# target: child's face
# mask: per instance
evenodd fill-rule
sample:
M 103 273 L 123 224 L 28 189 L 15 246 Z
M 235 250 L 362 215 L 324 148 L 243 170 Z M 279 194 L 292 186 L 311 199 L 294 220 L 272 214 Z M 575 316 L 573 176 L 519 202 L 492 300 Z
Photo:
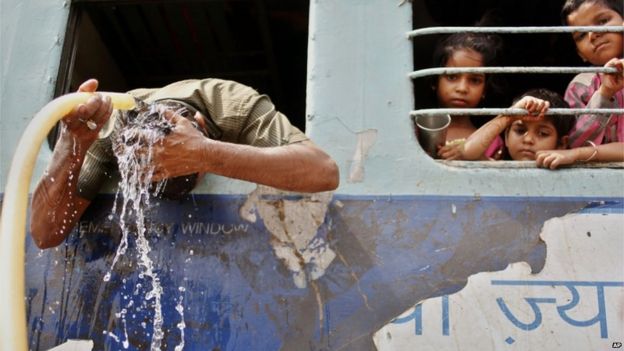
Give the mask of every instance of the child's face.
M 439 75 L 437 85 L 437 94 L 439 105 L 445 108 L 472 108 L 478 105 L 483 96 L 485 88 L 485 76 L 482 74 L 468 74 Z M 483 67 L 483 62 L 482 55 L 470 49 L 461 49 L 454 52 L 447 62 L 446 67 Z
M 582 59 L 589 62 L 594 65 L 601 66 L 613 58 L 622 57 L 623 51 L 623 35 L 621 32 L 615 33 L 577 32 L 572 34 L 578 53 Z M 569 26 L 620 26 L 624 25 L 624 21 L 621 15 L 615 11 L 598 2 L 586 2 L 568 16 L 567 20 Z
M 506 131 L 505 138 L 505 144 L 512 159 L 520 161 L 535 160 L 535 155 L 537 151 L 544 150 L 552 150 L 557 148 L 558 135 L 553 123 L 547 120 L 533 121 L 529 121 L 515 120 Z

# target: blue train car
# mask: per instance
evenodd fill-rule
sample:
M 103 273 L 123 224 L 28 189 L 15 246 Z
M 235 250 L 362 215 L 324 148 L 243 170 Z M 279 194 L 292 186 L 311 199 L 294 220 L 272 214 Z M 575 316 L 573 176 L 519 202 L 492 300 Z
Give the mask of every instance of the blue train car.
M 32 350 L 48 350 L 68 342 L 79 350 L 444 350 L 605 349 L 623 344 L 624 267 L 621 254 L 624 223 L 624 175 L 621 164 L 569 167 L 554 171 L 537 168 L 530 162 L 494 161 L 467 162 L 433 160 L 418 145 L 409 113 L 426 106 L 426 83 L 409 77 L 410 72 L 428 67 L 436 35 L 410 39 L 407 33 L 419 27 L 468 25 L 489 8 L 501 10 L 510 26 L 552 25 L 562 1 L 541 5 L 540 15 L 530 15 L 539 1 L 463 1 L 337 0 L 286 1 L 254 0 L 174 1 L 88 1 L 2 0 L 2 46 L 0 184 L 4 190 L 11 158 L 21 152 L 14 147 L 31 117 L 52 98 L 75 89 L 77 83 L 90 76 L 99 77 L 104 90 L 119 91 L 202 75 L 238 80 L 270 95 L 307 134 L 336 160 L 341 170 L 340 187 L 333 193 L 305 194 L 287 193 L 249 183 L 210 175 L 191 195 L 179 201 L 154 199 L 147 225 L 154 275 L 146 275 L 132 239 L 125 255 L 115 258 L 122 234 L 115 212 L 115 181 L 97 198 L 63 245 L 40 251 L 26 235 L 25 292 L 27 347 Z M 555 66 L 579 65 L 567 33 L 510 37 L 511 48 L 531 42 L 532 61 L 517 61 L 522 65 Z M 524 261 L 524 272 L 483 278 L 495 292 L 480 316 L 468 313 L 482 300 L 462 295 L 481 274 L 515 268 Z M 510 94 L 538 83 L 562 92 L 572 75 L 510 77 Z M 596 304 L 578 295 L 591 293 L 598 290 L 598 309 L 574 314 L 572 301 Z M 50 147 L 44 144 L 37 160 L 31 190 L 51 157 Z M 554 258 L 548 254 L 562 245 L 560 238 L 593 238 L 592 244 L 574 244 Z M 509 305 L 512 284 L 536 288 L 522 291 L 529 305 Z M 564 257 L 566 252 L 594 267 L 581 275 Z M 479 333 L 482 345 L 461 342 Z M 544 267 L 554 267 L 544 276 L 529 278 Z M 544 286 L 560 286 L 565 292 L 544 291 Z M 556 310 L 570 319 L 548 318 Z M 442 318 L 430 312 L 429 305 L 441 309 Z M 439 328 L 434 341 L 431 324 Z M 162 294 L 150 294 L 158 286 Z

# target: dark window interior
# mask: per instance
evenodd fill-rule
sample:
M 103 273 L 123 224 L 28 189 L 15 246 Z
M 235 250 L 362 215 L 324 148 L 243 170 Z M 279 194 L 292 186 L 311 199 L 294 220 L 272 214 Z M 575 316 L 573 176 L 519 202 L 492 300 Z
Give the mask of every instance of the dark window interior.
M 561 26 L 559 12 L 565 0 L 470 0 L 414 0 L 413 7 L 414 28 L 434 26 L 472 26 L 488 12 L 493 26 Z M 501 34 L 504 45 L 501 66 L 585 66 L 577 54 L 570 33 L 550 33 L 548 34 Z M 514 97 L 532 88 L 547 88 L 562 94 L 575 74 L 501 74 L 498 78 L 502 80 L 504 89 L 502 93 L 494 96 L 490 93 L 483 107 L 508 107 Z M 415 66 L 415 70 L 432 67 L 432 55 L 437 41 L 444 37 L 440 35 L 416 37 L 413 42 Z M 435 108 L 436 100 L 431 87 L 431 80 L 423 79 L 414 80 L 416 108 Z M 475 117 L 481 121 L 472 121 L 477 125 L 482 125 L 484 118 Z
M 100 81 L 100 90 L 121 92 L 140 87 L 158 87 L 180 80 L 192 78 L 219 78 L 235 80 L 250 86 L 262 93 L 269 95 L 279 110 L 286 114 L 296 126 L 303 130 L 305 126 L 305 99 L 309 0 L 231 0 L 127 1 L 81 0 L 72 3 L 56 91 L 57 95 L 77 90 L 79 83 L 92 76 Z

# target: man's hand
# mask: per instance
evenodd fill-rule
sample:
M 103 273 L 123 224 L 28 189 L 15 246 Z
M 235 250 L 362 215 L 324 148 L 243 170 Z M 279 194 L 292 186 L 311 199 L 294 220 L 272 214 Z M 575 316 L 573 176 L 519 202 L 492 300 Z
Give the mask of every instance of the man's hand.
M 152 146 L 152 166 L 155 167 L 152 178 L 153 181 L 158 181 L 169 178 L 196 173 L 201 171 L 200 167 L 202 163 L 209 160 L 202 160 L 202 156 L 201 152 L 203 144 L 211 141 L 187 119 L 171 111 L 166 111 L 165 116 L 174 126 L 171 131 L 166 135 L 157 143 Z M 202 116 L 196 116 L 196 120 L 199 118 Z
M 63 124 L 67 127 L 67 131 L 74 136 L 84 141 L 89 145 L 96 140 L 100 130 L 110 117 L 112 113 L 112 103 L 110 97 L 95 94 L 84 103 L 77 106 L 68 114 L 62 120 Z M 78 92 L 95 92 L 98 86 L 98 81 L 94 79 L 90 79 L 80 85 Z

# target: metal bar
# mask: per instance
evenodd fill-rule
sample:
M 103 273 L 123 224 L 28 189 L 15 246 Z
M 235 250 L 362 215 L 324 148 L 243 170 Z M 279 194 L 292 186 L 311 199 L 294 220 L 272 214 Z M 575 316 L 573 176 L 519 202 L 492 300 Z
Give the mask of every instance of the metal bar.
M 484 74 L 501 73 L 530 73 L 549 74 L 572 73 L 576 74 L 581 73 L 618 73 L 617 69 L 612 67 L 542 67 L 535 66 L 531 67 L 445 67 L 431 68 L 419 70 L 409 73 L 409 77 L 412 79 L 435 75 L 461 74 L 464 73 L 480 73 Z
M 504 169 L 544 169 L 537 167 L 535 161 L 515 161 L 510 160 L 492 161 L 468 161 L 446 160 L 435 160 L 437 163 L 458 168 L 477 169 L 489 168 Z M 609 168 L 620 169 L 624 168 L 624 162 L 592 162 L 588 163 L 578 163 L 570 165 L 566 165 L 565 168 L 584 168 L 582 169 L 591 168 Z
M 412 38 L 419 36 L 435 34 L 447 34 L 464 32 L 477 33 L 501 33 L 505 34 L 534 33 L 563 33 L 586 32 L 624 32 L 624 26 L 540 26 L 529 26 L 525 27 L 430 27 L 418 29 L 408 32 L 407 33 L 407 37 Z
M 435 108 L 431 109 L 422 109 L 410 111 L 410 116 L 429 115 L 444 115 L 446 114 L 453 115 L 525 115 L 529 114 L 527 110 L 519 108 Z M 585 109 L 581 108 L 550 108 L 546 113 L 546 115 L 569 115 L 592 114 L 603 114 L 607 115 L 616 114 L 624 114 L 624 108 L 611 108 L 593 109 L 589 108 Z

